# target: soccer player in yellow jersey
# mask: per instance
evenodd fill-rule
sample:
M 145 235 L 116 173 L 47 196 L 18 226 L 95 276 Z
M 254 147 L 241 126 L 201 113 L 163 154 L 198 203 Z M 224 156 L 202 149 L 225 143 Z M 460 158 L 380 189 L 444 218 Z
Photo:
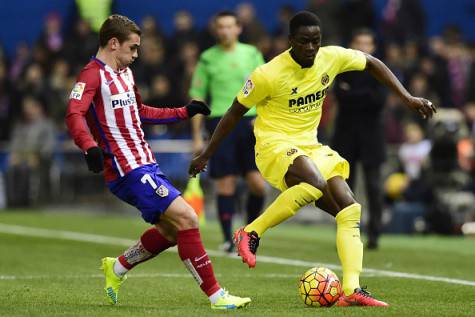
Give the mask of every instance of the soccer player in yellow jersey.
M 408 107 L 420 113 L 424 118 L 431 117 L 436 110 L 430 101 L 412 96 L 401 84 L 390 70 L 378 59 L 360 51 L 335 46 L 321 47 L 321 31 L 319 18 L 311 12 L 298 12 L 290 21 L 289 32 L 290 49 L 282 53 L 269 62 L 257 68 L 249 77 L 230 108 L 221 120 L 213 134 L 210 143 L 202 153 L 191 162 L 189 173 L 195 175 L 204 169 L 208 160 L 224 137 L 234 128 L 240 119 L 252 106 L 256 104 L 257 116 L 254 131 L 256 138 L 255 154 L 257 166 L 266 180 L 282 192 L 257 220 L 235 232 L 235 241 L 240 257 L 252 268 L 256 263 L 256 253 L 260 238 L 267 229 L 275 226 L 294 215 L 300 208 L 312 202 L 335 217 L 337 225 L 336 244 L 343 271 L 343 293 L 337 305 L 342 306 L 389 306 L 383 302 L 375 299 L 359 285 L 359 276 L 362 269 L 363 245 L 360 239 L 360 224 L 361 208 L 345 180 L 349 175 L 349 163 L 332 149 L 319 143 L 315 135 L 321 116 L 323 100 L 332 82 L 338 74 L 349 71 L 367 71 L 401 98 Z

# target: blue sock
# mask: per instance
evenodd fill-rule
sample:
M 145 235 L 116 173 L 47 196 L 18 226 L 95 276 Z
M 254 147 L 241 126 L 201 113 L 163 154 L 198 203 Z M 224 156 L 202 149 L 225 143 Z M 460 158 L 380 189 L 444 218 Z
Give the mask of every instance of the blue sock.
M 235 195 L 226 196 L 228 195 L 218 195 L 217 200 L 217 205 L 219 218 L 222 230 L 224 236 L 224 240 L 231 242 L 232 240 L 232 219 L 235 209 Z

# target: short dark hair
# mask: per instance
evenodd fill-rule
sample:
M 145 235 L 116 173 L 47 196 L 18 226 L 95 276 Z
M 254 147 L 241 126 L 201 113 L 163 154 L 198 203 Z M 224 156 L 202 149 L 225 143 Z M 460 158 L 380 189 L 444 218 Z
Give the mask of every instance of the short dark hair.
M 108 17 L 102 25 L 99 32 L 99 43 L 101 47 L 105 47 L 110 39 L 114 37 L 118 39 L 119 43 L 122 43 L 129 38 L 130 33 L 134 33 L 141 36 L 141 31 L 137 24 L 125 16 L 115 14 Z
M 236 13 L 232 11 L 228 10 L 224 10 L 219 12 L 214 16 L 214 21 L 222 17 L 233 17 L 236 21 L 237 24 L 241 24 L 240 23 L 239 19 Z
M 291 36 L 295 35 L 299 27 L 304 26 L 320 26 L 321 24 L 319 17 L 315 14 L 311 12 L 307 11 L 301 11 L 297 13 L 290 19 L 289 26 L 289 32 Z

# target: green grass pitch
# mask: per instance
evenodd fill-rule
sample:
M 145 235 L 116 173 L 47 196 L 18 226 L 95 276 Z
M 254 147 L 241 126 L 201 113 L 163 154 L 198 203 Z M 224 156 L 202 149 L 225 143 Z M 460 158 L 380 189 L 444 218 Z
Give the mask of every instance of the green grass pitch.
M 107 303 L 103 290 L 103 279 L 98 268 L 102 257 L 119 255 L 126 247 L 113 241 L 78 241 L 70 232 L 68 238 L 58 238 L 54 231 L 42 236 L 34 230 L 14 234 L 6 232 L 8 225 L 75 232 L 136 240 L 147 225 L 139 219 L 116 215 L 10 211 L 0 213 L 0 316 L 211 316 L 223 314 L 235 316 L 464 316 L 475 316 L 475 239 L 458 237 L 414 236 L 383 236 L 379 251 L 365 252 L 364 267 L 377 270 L 363 273 L 361 281 L 377 297 L 391 304 L 391 308 L 311 308 L 304 306 L 298 295 L 297 285 L 300 275 L 311 266 L 304 262 L 339 264 L 335 248 L 335 230 L 333 226 L 284 224 L 269 231 L 261 241 L 256 269 L 250 270 L 239 259 L 220 255 L 216 250 L 222 237 L 216 224 L 210 223 L 201 229 L 206 248 L 210 251 L 216 274 L 221 284 L 233 294 L 249 296 L 253 301 L 247 309 L 229 313 L 212 311 L 207 300 L 179 260 L 177 252 L 166 252 L 131 271 L 119 295 L 119 305 L 111 306 Z M 383 276 L 379 270 L 417 274 L 416 278 L 396 276 Z M 453 279 L 453 283 L 438 281 L 439 276 Z M 273 263 L 276 258 L 289 259 L 284 263 Z M 266 261 L 259 262 L 259 255 Z M 334 269 L 339 276 L 342 272 Z

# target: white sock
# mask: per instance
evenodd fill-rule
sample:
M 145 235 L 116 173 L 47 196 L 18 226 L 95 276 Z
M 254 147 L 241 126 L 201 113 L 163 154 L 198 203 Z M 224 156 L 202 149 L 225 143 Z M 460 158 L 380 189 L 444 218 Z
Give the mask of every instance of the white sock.
M 211 304 L 215 304 L 218 300 L 220 298 L 223 296 L 224 296 L 225 292 L 221 287 L 219 290 L 214 293 L 210 296 L 209 295 L 209 299 L 211 303 Z
M 113 269 L 115 274 L 120 277 L 124 276 L 128 271 L 128 269 L 123 266 L 117 258 L 114 264 L 114 268 Z

